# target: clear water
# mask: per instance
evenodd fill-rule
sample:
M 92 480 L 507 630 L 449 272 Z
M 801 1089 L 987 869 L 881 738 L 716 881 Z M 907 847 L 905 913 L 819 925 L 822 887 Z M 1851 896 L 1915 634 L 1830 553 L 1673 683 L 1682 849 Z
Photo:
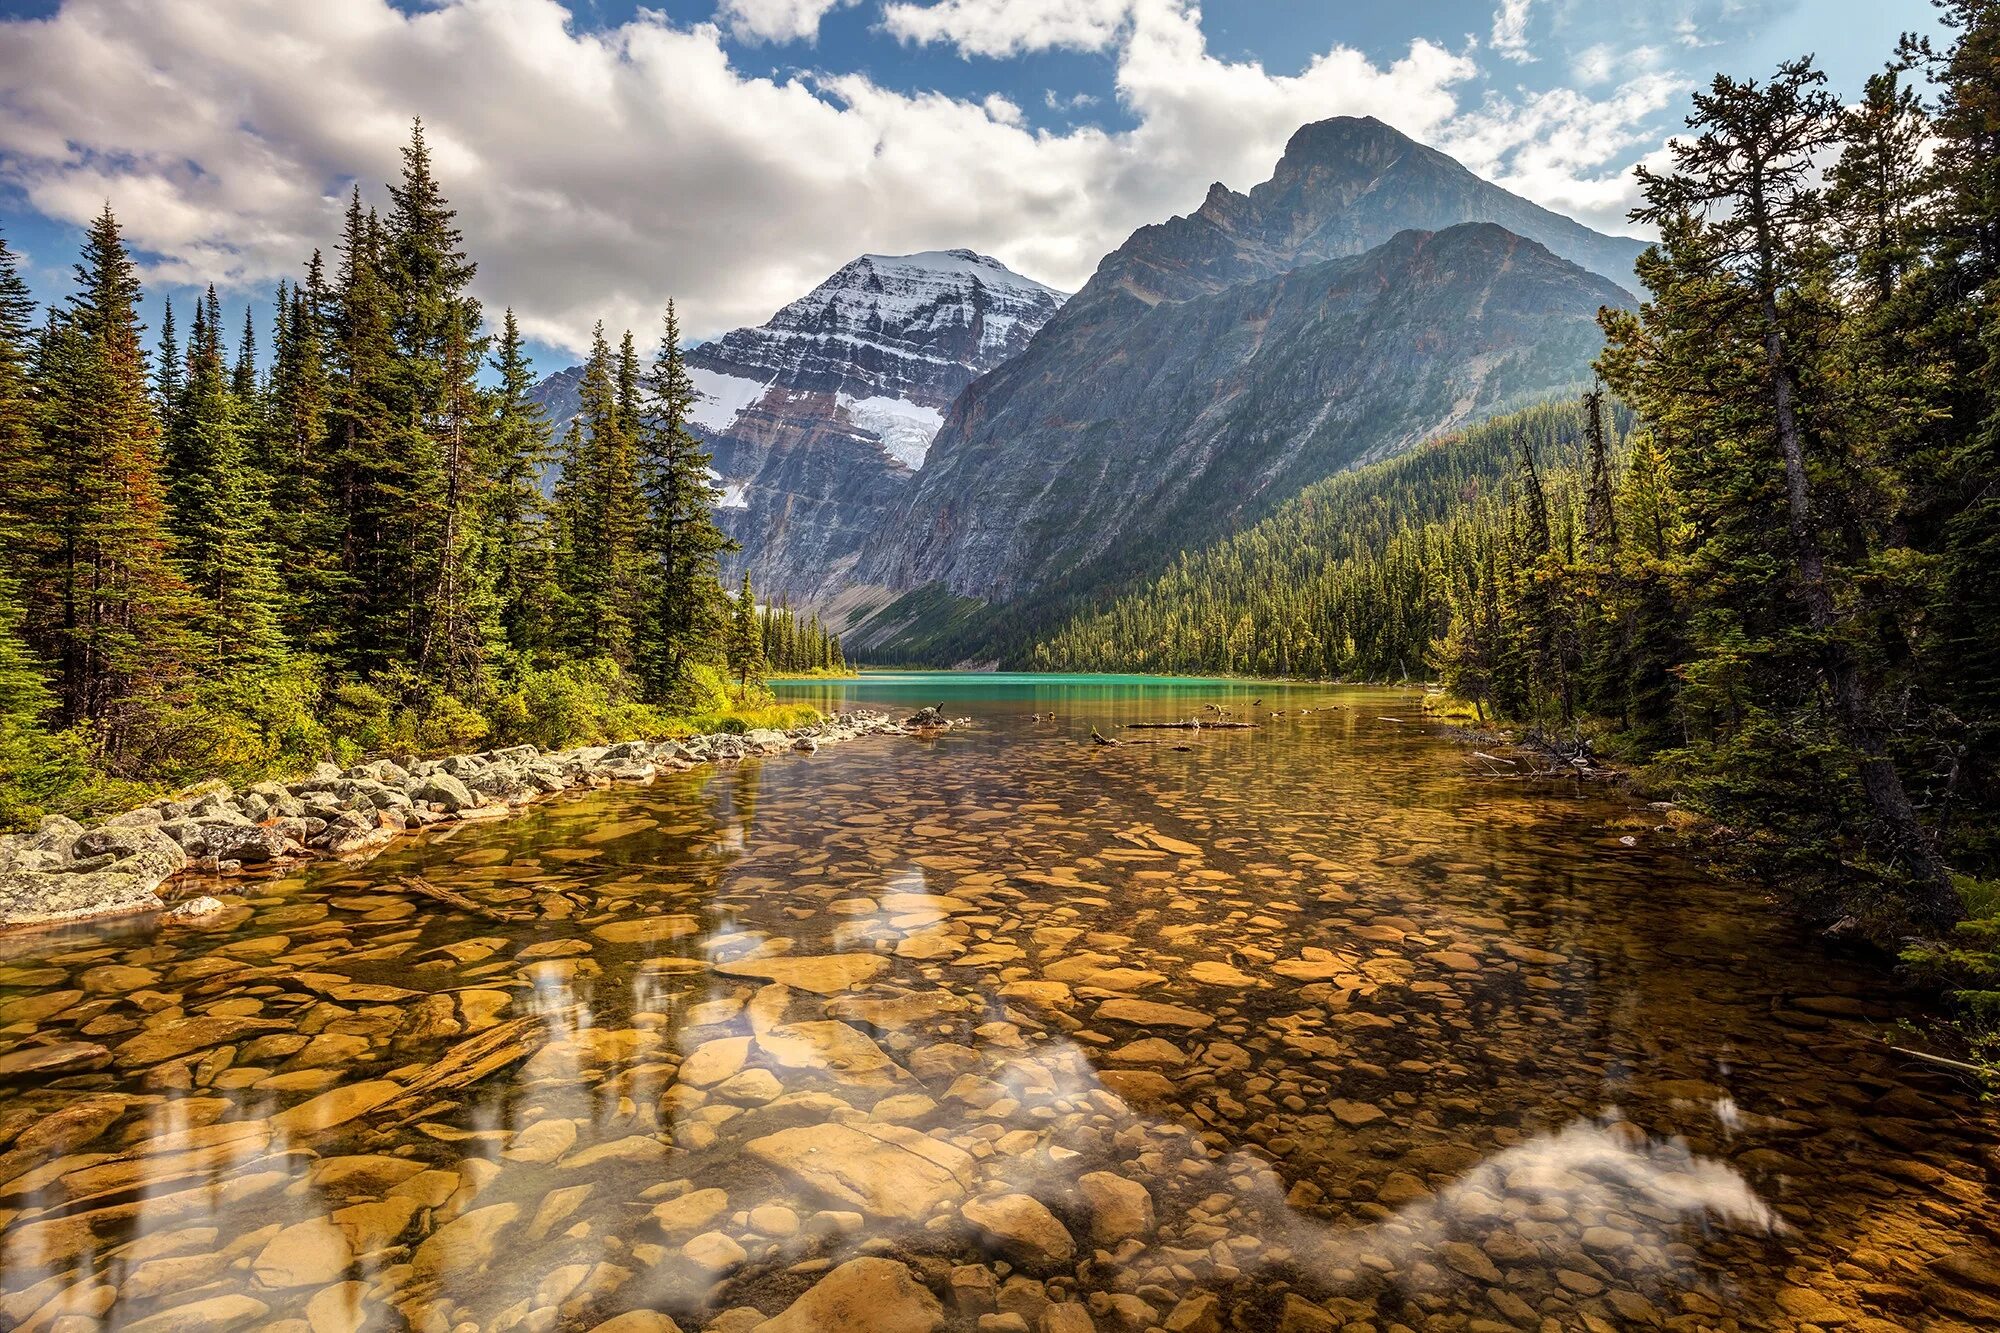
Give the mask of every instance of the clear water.
M 1610 789 L 1496 780 L 1421 715 L 1412 692 L 1187 680 L 906 674 L 781 687 L 824 707 L 937 705 L 972 722 L 932 739 L 882 738 L 560 800 L 399 844 L 371 862 L 194 886 L 232 904 L 201 929 L 132 921 L 0 940 L 0 1056 L 40 1051 L 0 1086 L 0 1328 L 583 1329 L 638 1309 L 727 1333 L 756 1327 L 857 1255 L 894 1259 L 920 1288 L 791 1327 L 939 1326 L 1128 1329 L 2000 1328 L 2000 1125 L 1959 1086 L 1883 1044 L 1911 1005 L 1885 973 L 1791 931 L 1756 887 L 1715 881 L 1665 847 L 1650 811 Z M 1126 724 L 1220 714 L 1255 730 L 1134 731 Z M 476 913 L 406 891 L 412 874 L 465 896 Z

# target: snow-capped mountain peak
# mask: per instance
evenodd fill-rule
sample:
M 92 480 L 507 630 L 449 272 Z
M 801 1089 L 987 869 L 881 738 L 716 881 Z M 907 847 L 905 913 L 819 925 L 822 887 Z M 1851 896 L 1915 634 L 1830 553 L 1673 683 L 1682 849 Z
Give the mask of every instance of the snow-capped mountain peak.
M 831 570 L 852 562 L 859 537 L 922 464 L 952 402 L 972 380 L 1022 351 L 1066 296 L 968 248 L 899 255 L 868 254 L 855 258 L 760 326 L 741 328 L 687 351 L 686 361 L 701 397 L 692 420 L 709 445 L 722 495 L 718 517 L 740 542 L 758 588 L 780 596 L 806 596 Z M 559 372 L 543 382 L 539 394 L 558 427 L 576 410 L 575 372 Z

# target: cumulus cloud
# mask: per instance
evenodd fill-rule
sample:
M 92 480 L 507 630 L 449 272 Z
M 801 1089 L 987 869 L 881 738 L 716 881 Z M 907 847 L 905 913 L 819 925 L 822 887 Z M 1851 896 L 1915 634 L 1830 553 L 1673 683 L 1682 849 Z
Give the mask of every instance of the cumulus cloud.
M 716 12 L 717 20 L 739 39 L 756 42 L 815 41 L 822 18 L 833 9 L 851 6 L 859 0 L 723 0 Z
M 1094 51 L 1112 46 L 1137 6 L 1134 0 L 935 0 L 927 5 L 900 0 L 883 6 L 883 28 L 902 40 L 918 43 L 950 43 L 963 54 L 996 57 L 1057 48 Z
M 1604 98 L 1593 98 L 1574 89 L 1558 88 L 1519 97 L 1492 96 L 1476 109 L 1457 118 L 1439 134 L 1436 144 L 1476 173 L 1558 211 L 1603 230 L 1626 231 L 1628 211 L 1638 202 L 1637 184 L 1629 167 L 1644 150 L 1659 151 L 1663 145 L 1653 127 L 1659 114 L 1688 86 L 1684 80 L 1663 72 L 1645 72 L 1614 89 Z
M 1526 32 L 1531 0 L 1502 0 L 1494 15 L 1490 41 L 1495 52 L 1510 60 L 1525 63 L 1532 62 L 1536 59 L 1528 44 Z
M 1289 74 L 1210 53 L 1191 0 L 1132 0 L 1114 7 L 1114 88 L 1130 128 L 1034 130 L 1013 100 L 893 90 L 856 71 L 756 78 L 735 66 L 718 24 L 678 25 L 649 10 L 616 27 L 588 31 L 556 0 L 439 0 L 408 11 L 379 0 L 273 6 L 263 0 L 69 0 L 55 16 L 0 26 L 0 179 L 46 216 L 81 223 L 110 198 L 159 278 L 261 291 L 332 240 L 351 184 L 379 203 L 414 114 L 421 117 L 489 305 L 514 304 L 530 337 L 577 349 L 595 321 L 649 331 L 673 294 L 691 331 L 705 335 L 764 318 L 858 253 L 972 246 L 1050 284 L 1073 290 L 1134 227 L 1194 208 L 1214 179 L 1241 190 L 1262 180 L 1299 124 L 1337 114 L 1375 115 L 1418 138 L 1445 143 L 1555 208 L 1605 188 L 1614 164 L 1590 153 L 1626 141 L 1621 119 L 1646 99 L 1490 102 L 1462 116 L 1458 92 L 1477 71 L 1468 57 L 1421 40 L 1386 65 L 1338 45 Z M 947 0 L 962 16 L 998 6 Z

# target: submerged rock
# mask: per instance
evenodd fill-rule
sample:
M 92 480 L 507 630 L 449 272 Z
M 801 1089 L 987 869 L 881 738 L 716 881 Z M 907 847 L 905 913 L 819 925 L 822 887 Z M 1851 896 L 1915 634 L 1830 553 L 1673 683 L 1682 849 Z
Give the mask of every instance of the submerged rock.
M 863 1122 L 854 1124 L 827 1123 L 793 1127 L 746 1143 L 744 1151 L 791 1175 L 821 1194 L 879 1217 L 915 1222 L 925 1220 L 940 1203 L 956 1203 L 965 1197 L 973 1179 L 974 1161 L 965 1151 L 908 1127 Z
M 901 1262 L 884 1258 L 853 1259 L 831 1270 L 781 1314 L 756 1326 L 755 1333 L 933 1333 L 943 1325 L 943 1307 Z

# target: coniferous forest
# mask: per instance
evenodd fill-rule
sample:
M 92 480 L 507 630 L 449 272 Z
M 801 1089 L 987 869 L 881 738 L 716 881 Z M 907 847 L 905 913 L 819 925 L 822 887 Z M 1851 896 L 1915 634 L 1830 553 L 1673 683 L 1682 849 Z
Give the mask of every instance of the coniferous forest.
M 1958 981 L 1973 1006 L 2000 1013 L 1995 820 L 2000 811 L 2000 155 L 2000 16 L 1990 4 L 1951 0 L 1948 43 L 1906 39 L 1893 62 L 1846 105 L 1804 59 L 1761 81 L 1719 76 L 1702 94 L 1666 169 L 1640 172 L 1645 204 L 1633 214 L 1662 238 L 1639 262 L 1646 296 L 1638 311 L 1605 311 L 1599 388 L 1577 402 L 1505 417 L 1397 460 L 1321 483 L 1238 537 L 1180 560 L 1150 586 L 1052 633 L 1032 650 L 1038 666 L 1435 679 L 1484 718 L 1528 727 L 1560 747 L 1595 746 L 1720 826 L 1738 851 L 1799 886 L 1826 917 L 1885 939 L 1959 926 L 1949 945 L 1914 949 L 1912 957 Z
M 0 242 L 0 826 L 50 811 L 81 813 L 208 776 L 240 781 L 367 753 L 430 753 L 517 742 L 553 745 L 661 732 L 769 704 L 761 671 L 835 666 L 839 643 L 813 622 L 757 607 L 747 581 L 732 600 L 720 587 L 709 458 L 687 424 L 696 400 L 671 303 L 648 363 L 627 331 L 614 349 L 600 326 L 585 369 L 583 412 L 556 441 L 529 393 L 536 381 L 511 310 L 493 327 L 469 288 L 475 273 L 417 125 L 384 213 L 354 192 L 330 261 L 317 252 L 276 294 L 273 345 L 261 349 L 254 325 L 226 329 L 213 289 L 190 310 L 162 309 L 155 334 L 142 326 L 137 268 L 109 204 L 90 228 L 69 298 L 38 315 L 12 253 Z

